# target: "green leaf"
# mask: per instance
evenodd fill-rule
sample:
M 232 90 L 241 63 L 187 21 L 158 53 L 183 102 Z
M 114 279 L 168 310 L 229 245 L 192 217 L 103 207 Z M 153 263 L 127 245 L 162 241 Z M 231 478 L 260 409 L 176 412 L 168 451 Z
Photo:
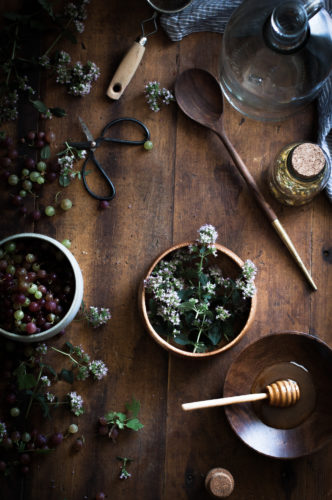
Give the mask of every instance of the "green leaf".
M 46 368 L 54 377 L 57 377 L 57 373 L 56 372 L 53 368 L 53 367 L 47 364 L 41 363 L 40 362 L 40 367 Z
M 179 290 L 177 291 L 177 295 L 178 295 L 180 299 L 186 301 L 193 296 L 195 292 L 193 289 L 189 288 L 190 289 L 185 289 Z
M 67 347 L 69 351 L 69 353 L 72 353 L 74 351 L 74 347 L 68 340 L 65 344 L 66 348 Z
M 52 5 L 46 0 L 38 0 L 38 3 L 45 9 L 52 19 L 54 19 L 54 14 Z
M 126 423 L 126 427 L 131 429 L 135 431 L 137 431 L 142 428 L 145 427 L 141 423 L 138 418 L 130 418 Z
M 126 414 L 125 414 L 121 412 L 116 412 L 116 415 L 117 419 L 121 422 L 125 422 L 127 418 Z
M 45 400 L 45 398 L 44 396 L 39 394 L 40 395 L 36 395 L 34 399 L 39 403 L 42 408 L 43 413 L 43 417 L 45 418 L 50 416 L 49 413 L 49 407 Z
M 195 303 L 188 301 L 180 304 L 179 309 L 179 310 L 184 312 L 185 311 L 190 311 L 195 310 L 196 306 L 196 303 Z
M 64 109 L 57 107 L 53 107 L 55 108 L 50 108 L 51 113 L 55 116 L 58 117 L 63 117 L 67 115 L 66 111 Z
M 59 375 L 59 378 L 71 384 L 73 384 L 74 380 L 74 375 L 72 370 L 70 370 L 62 369 Z
M 209 277 L 205 274 L 204 273 L 200 273 L 199 276 L 199 280 L 202 285 L 205 286 L 209 280 Z
M 177 344 L 182 345 L 194 345 L 194 343 L 188 339 L 188 337 L 182 333 L 180 333 L 180 334 L 174 337 L 174 340 Z
M 104 416 L 104 417 L 106 420 L 108 424 L 112 424 L 115 423 L 116 413 L 117 412 L 109 412 L 109 413 Z
M 38 111 L 40 113 L 46 113 L 48 111 L 48 107 L 41 101 L 40 100 L 36 100 L 34 101 L 32 100 L 30 101 L 33 105 Z
M 234 331 L 232 323 L 229 321 L 227 321 L 222 324 L 222 331 L 224 338 L 228 341 L 230 341 L 233 337 L 234 339 Z
M 13 372 L 17 379 L 18 386 L 19 390 L 27 390 L 33 388 L 37 385 L 37 382 L 35 378 L 31 373 L 27 373 L 26 371 L 26 367 L 24 363 L 21 363 L 15 371 Z
M 138 414 L 140 410 L 140 402 L 133 397 L 132 396 L 132 401 L 126 403 L 126 407 L 127 411 L 131 412 L 133 416 L 133 417 L 137 417 Z
M 40 155 L 42 160 L 45 160 L 50 158 L 51 154 L 50 146 L 49 145 L 45 145 L 41 150 L 41 151 Z
M 196 348 L 195 352 L 199 353 L 203 353 L 207 351 L 207 348 L 204 343 L 198 343 L 196 346 L 195 344 Z
M 68 187 L 69 186 L 71 181 L 69 177 L 69 176 L 61 174 L 59 178 L 59 182 L 60 186 L 64 187 Z
M 215 324 L 208 330 L 207 335 L 207 336 L 213 345 L 215 346 L 220 342 L 222 334 L 220 328 L 218 324 Z

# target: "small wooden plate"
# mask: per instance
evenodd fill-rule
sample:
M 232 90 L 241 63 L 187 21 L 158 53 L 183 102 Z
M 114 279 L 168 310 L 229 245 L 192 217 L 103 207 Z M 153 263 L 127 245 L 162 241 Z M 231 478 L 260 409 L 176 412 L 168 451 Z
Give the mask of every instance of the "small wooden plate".
M 292 459 L 310 454 L 322 448 L 332 437 L 332 401 L 330 388 L 332 377 L 332 349 L 322 341 L 317 338 L 305 333 L 295 332 L 281 332 L 266 336 L 251 344 L 241 352 L 232 364 L 226 376 L 223 396 L 227 397 L 255 392 L 255 384 L 262 374 L 274 366 L 283 366 L 288 363 L 306 370 L 310 377 L 315 394 L 314 400 L 310 411 L 302 413 L 303 418 L 294 422 L 290 428 L 276 428 L 270 421 L 268 426 L 262 419 L 262 414 L 253 403 L 230 406 L 224 410 L 232 428 L 245 444 L 262 454 L 275 458 Z M 283 416 L 285 420 L 294 418 L 294 413 L 294 408 L 279 408 L 278 412 L 285 412 Z M 301 404 L 307 403 L 303 399 Z

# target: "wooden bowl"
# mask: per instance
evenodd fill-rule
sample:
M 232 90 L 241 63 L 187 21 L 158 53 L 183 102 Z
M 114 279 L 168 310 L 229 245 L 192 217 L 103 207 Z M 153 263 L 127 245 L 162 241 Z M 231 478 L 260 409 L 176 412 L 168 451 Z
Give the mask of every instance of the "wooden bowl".
M 193 241 L 189 241 L 173 246 L 161 254 L 152 264 L 140 285 L 139 292 L 139 307 L 142 314 L 144 324 L 149 333 L 156 342 L 164 348 L 174 354 L 196 359 L 210 357 L 221 353 L 229 349 L 241 340 L 250 327 L 254 319 L 257 301 L 256 294 L 250 300 L 251 304 L 248 316 L 239 325 L 237 336 L 231 342 L 222 341 L 214 350 L 203 353 L 195 353 L 187 351 L 168 342 L 157 333 L 150 322 L 147 311 L 146 296 L 144 285 L 144 281 L 149 277 L 158 263 L 167 256 L 176 250 L 192 245 L 197 243 Z M 219 266 L 223 271 L 224 276 L 232 278 L 237 278 L 244 263 L 235 253 L 221 245 L 215 244 L 218 254 L 215 258 L 211 257 L 211 262 L 215 265 Z
M 299 402 L 289 408 L 268 408 L 268 403 L 248 403 L 230 406 L 225 409 L 227 417 L 232 428 L 245 444 L 262 454 L 275 458 L 292 459 L 310 454 L 320 449 L 332 438 L 332 401 L 330 388 L 332 379 L 332 349 L 322 341 L 308 334 L 297 332 L 282 332 L 266 336 L 251 344 L 241 352 L 232 364 L 226 376 L 224 387 L 224 397 L 261 391 L 267 383 L 290 376 L 299 383 L 301 396 Z

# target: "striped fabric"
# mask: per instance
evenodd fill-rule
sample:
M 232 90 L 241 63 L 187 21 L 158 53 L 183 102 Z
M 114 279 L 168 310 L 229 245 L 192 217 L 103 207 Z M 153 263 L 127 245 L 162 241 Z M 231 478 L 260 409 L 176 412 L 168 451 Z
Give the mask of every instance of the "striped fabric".
M 168 15 L 162 15 L 160 18 L 161 25 L 169 37 L 173 41 L 180 41 L 183 37 L 195 32 L 200 32 L 205 31 L 222 33 L 224 30 L 230 16 L 236 7 L 242 3 L 242 0 L 193 0 L 191 4 L 185 9 L 179 13 Z M 317 99 L 318 113 L 319 120 L 317 141 L 326 152 L 332 162 L 332 75 L 331 75 L 322 90 Z M 326 193 L 332 203 L 332 173 L 326 189 Z M 332 16 L 332 0 L 325 0 L 326 8 Z

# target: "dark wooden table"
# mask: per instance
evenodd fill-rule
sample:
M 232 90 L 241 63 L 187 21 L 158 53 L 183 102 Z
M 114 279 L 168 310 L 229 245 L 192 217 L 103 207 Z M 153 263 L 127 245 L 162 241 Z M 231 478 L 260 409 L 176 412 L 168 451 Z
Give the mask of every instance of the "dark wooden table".
M 118 102 L 109 100 L 105 95 L 108 84 L 123 55 L 140 32 L 140 22 L 152 13 L 143 0 L 108 2 L 95 0 L 89 5 L 86 29 L 75 46 L 65 40 L 59 45 L 71 54 L 72 60 L 93 61 L 101 68 L 101 76 L 88 96 L 79 99 L 69 96 L 49 78 L 41 78 L 41 98 L 51 106 L 61 106 L 67 110 L 67 116 L 44 124 L 29 107 L 15 123 L 2 128 L 15 137 L 32 128 L 51 129 L 57 134 L 55 151 L 61 149 L 66 139 L 83 140 L 78 121 L 80 115 L 96 136 L 109 120 L 124 116 L 136 117 L 150 128 L 154 149 L 148 153 L 142 147 L 106 146 L 97 151 L 116 187 L 117 194 L 109 209 L 102 212 L 77 179 L 64 193 L 74 202 L 69 212 L 33 224 L 8 209 L 6 186 L 2 184 L 1 237 L 25 231 L 35 231 L 58 239 L 69 238 L 84 276 L 84 300 L 86 304 L 111 308 L 112 318 L 107 326 L 95 331 L 81 323 L 71 323 L 63 339 L 53 339 L 48 343 L 60 347 L 65 340 L 81 345 L 96 359 L 103 359 L 109 367 L 108 377 L 97 383 L 75 382 L 75 390 L 84 396 L 86 414 L 77 419 L 61 409 L 54 413 L 54 419 L 42 424 L 46 433 L 56 429 L 63 432 L 72 421 L 79 425 L 79 433 L 84 435 L 85 445 L 80 453 L 72 454 L 70 437 L 54 453 L 36 462 L 24 479 L 1 478 L 0 497 L 6 500 L 70 500 L 93 499 L 98 491 L 104 491 L 108 499 L 155 500 L 208 499 L 203 483 L 206 473 L 214 466 L 226 467 L 235 477 L 234 500 L 326 500 L 332 498 L 331 464 L 332 450 L 329 446 L 312 456 L 290 461 L 269 459 L 246 447 L 233 433 L 221 408 L 183 413 L 181 402 L 220 397 L 226 373 L 235 356 L 254 340 L 277 331 L 292 330 L 312 333 L 332 346 L 331 325 L 332 273 L 331 208 L 324 193 L 311 203 L 297 209 L 280 206 L 268 193 L 265 172 L 281 146 L 297 140 L 316 140 L 314 105 L 283 123 L 260 123 L 244 118 L 225 103 L 225 129 L 289 234 L 318 286 L 318 292 L 312 291 L 234 169 L 224 147 L 215 135 L 186 118 L 173 102 L 156 114 L 149 110 L 143 94 L 145 83 L 154 79 L 171 90 L 178 72 L 191 67 L 201 67 L 217 75 L 222 36 L 214 33 L 192 34 L 179 43 L 172 43 L 161 30 L 149 38 L 144 59 L 122 98 Z M 187 360 L 170 355 L 152 340 L 142 326 L 137 305 L 139 283 L 154 258 L 174 243 L 194 239 L 198 228 L 205 223 L 213 224 L 218 230 L 220 243 L 231 249 L 243 259 L 252 259 L 258 266 L 258 308 L 252 328 L 235 348 L 210 360 Z M 138 432 L 123 432 L 115 445 L 97 432 L 97 418 L 112 410 L 123 411 L 133 395 L 141 404 L 140 418 L 145 427 Z M 128 467 L 133 476 L 124 482 L 119 479 L 120 464 L 117 455 L 135 459 Z M 50 204 L 61 187 L 54 185 L 44 192 L 41 204 Z M 2 1 L 4 10 L 13 8 L 14 2 Z M 3 404 L 3 417 L 8 416 L 8 408 Z M 1 340 L 1 350 L 5 352 L 5 342 Z

